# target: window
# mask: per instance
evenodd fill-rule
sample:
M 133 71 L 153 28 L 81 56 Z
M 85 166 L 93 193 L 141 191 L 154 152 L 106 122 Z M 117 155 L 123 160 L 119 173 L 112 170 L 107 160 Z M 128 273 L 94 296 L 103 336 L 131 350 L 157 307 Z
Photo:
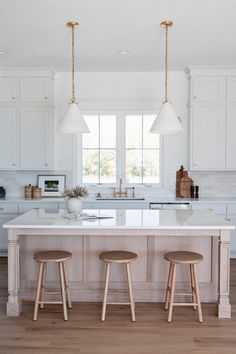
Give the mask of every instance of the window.
M 100 184 L 115 184 L 121 176 L 126 184 L 160 184 L 160 139 L 158 135 L 149 133 L 149 130 L 156 116 L 155 114 L 127 114 L 120 112 L 108 114 L 85 114 L 84 118 L 90 130 L 90 134 L 82 134 L 82 159 L 80 163 L 81 169 L 80 182 L 91 185 Z
M 96 114 L 94 115 L 84 115 L 84 118 L 89 128 L 90 132 L 89 134 L 83 134 L 82 152 L 83 158 L 83 183 L 116 183 L 116 116 L 114 115 L 102 114 L 104 115 Z
M 159 164 L 160 149 L 159 136 L 155 134 L 150 134 L 149 130 L 155 118 L 155 115 L 126 115 L 125 120 L 126 118 L 126 181 L 130 183 L 160 183 L 159 169 L 160 163 Z

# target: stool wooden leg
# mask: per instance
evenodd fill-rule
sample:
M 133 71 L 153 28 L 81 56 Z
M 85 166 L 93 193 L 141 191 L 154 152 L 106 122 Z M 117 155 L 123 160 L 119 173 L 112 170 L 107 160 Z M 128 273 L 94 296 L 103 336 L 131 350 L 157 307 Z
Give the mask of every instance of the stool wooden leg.
M 42 281 L 43 265 L 43 263 L 40 263 L 38 278 L 37 288 L 36 295 L 34 310 L 33 320 L 35 321 L 37 320 L 38 310 L 38 305 L 40 304 L 38 304 L 40 296 L 41 285 Z
M 202 312 L 200 299 L 199 288 L 197 274 L 196 264 L 193 264 L 193 268 L 194 280 L 196 292 L 196 298 L 198 306 L 198 316 L 199 322 L 203 322 Z
M 188 265 L 190 266 L 190 274 L 191 282 L 192 298 L 192 302 L 195 303 L 196 303 L 196 296 L 195 292 L 196 286 L 194 281 L 195 277 L 194 279 L 193 269 L 193 265 L 192 264 Z M 196 305 L 194 305 L 193 308 L 195 310 L 197 309 Z
M 105 281 L 104 296 L 102 310 L 101 321 L 105 321 L 106 309 L 107 301 L 108 289 L 109 283 L 110 269 L 110 265 L 112 264 L 108 263 L 106 265 L 106 276 Z
M 172 263 L 170 262 L 169 270 L 168 279 L 166 291 L 165 302 L 165 307 L 164 307 L 166 311 L 168 308 L 168 299 L 170 291 L 171 282 L 172 270 L 173 266 L 172 268 Z
M 67 270 L 65 262 L 61 263 L 63 264 L 64 277 L 65 281 L 65 286 L 67 295 L 68 303 L 68 307 L 71 308 L 72 308 L 71 298 L 70 297 L 70 293 L 68 281 L 68 277 Z
M 65 284 L 64 280 L 63 267 L 61 262 L 59 262 L 59 269 L 60 279 L 61 289 L 62 299 L 63 307 L 64 319 L 65 321 L 68 320 L 67 313 L 66 299 L 65 292 Z
M 136 321 L 135 316 L 135 308 L 134 304 L 132 288 L 131 277 L 130 264 L 128 263 L 127 262 L 126 267 L 127 276 L 128 284 L 129 295 L 130 301 L 131 313 L 132 321 L 134 322 Z
M 175 286 L 176 274 L 176 264 L 173 264 L 172 274 L 171 279 L 171 289 L 170 300 L 169 307 L 168 318 L 168 322 L 171 322 L 172 318 L 173 305 L 174 301 Z
M 47 262 L 43 263 L 43 272 L 42 279 L 41 294 L 41 301 L 45 300 L 44 299 L 44 295 L 45 287 L 46 277 L 47 263 L 45 263 Z M 44 308 L 44 304 L 40 304 L 40 308 Z

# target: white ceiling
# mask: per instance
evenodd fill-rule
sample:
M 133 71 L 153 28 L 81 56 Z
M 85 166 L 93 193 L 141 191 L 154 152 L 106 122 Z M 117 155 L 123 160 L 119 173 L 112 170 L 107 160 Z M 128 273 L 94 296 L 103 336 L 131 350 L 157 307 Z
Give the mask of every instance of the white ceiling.
M 80 26 L 76 33 L 77 65 L 80 71 L 154 71 L 163 69 L 164 31 L 159 25 L 161 21 L 169 19 L 175 22 L 169 33 L 170 55 L 169 68 L 175 70 L 182 70 L 188 65 L 236 65 L 236 44 L 235 40 L 236 26 L 236 0 L 39 0 L 0 0 L 1 9 L 0 14 L 0 49 L 9 52 L 4 56 L 0 56 L 0 66 L 48 66 L 53 67 L 58 71 L 69 71 L 71 59 L 71 33 L 69 28 L 65 26 L 66 22 L 71 20 L 80 21 Z M 119 50 L 129 50 L 131 54 L 125 55 L 119 54 Z

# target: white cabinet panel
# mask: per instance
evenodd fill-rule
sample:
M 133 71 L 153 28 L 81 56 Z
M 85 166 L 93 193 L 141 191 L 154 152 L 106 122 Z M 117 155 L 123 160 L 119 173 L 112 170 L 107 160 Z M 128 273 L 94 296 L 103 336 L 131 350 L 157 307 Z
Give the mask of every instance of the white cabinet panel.
M 229 77 L 227 80 L 227 101 L 236 101 L 236 77 Z
M 0 102 L 14 102 L 16 101 L 17 85 L 17 80 L 13 78 L 0 78 Z
M 192 149 L 191 170 L 221 170 L 225 168 L 225 110 L 224 106 L 216 106 L 214 105 L 210 106 L 199 105 L 192 107 L 191 135 L 192 145 Z
M 235 170 L 236 170 L 236 104 L 228 106 L 227 110 L 226 125 L 226 169 Z
M 48 202 L 43 203 L 43 202 L 40 201 L 40 202 L 35 201 L 33 202 L 30 201 L 28 202 L 19 203 L 19 213 L 21 214 L 36 208 L 45 209 L 47 213 L 48 212 L 57 212 L 58 208 L 58 203 Z
M 230 230 L 230 248 L 231 258 L 236 258 L 236 229 L 232 230 Z M 236 215 L 227 214 L 227 218 L 230 223 L 236 227 Z
M 226 217 L 226 203 L 207 203 L 195 202 L 197 203 L 192 203 L 192 210 L 205 210 L 212 211 L 214 214 L 221 215 L 224 217 Z
M 28 102 L 33 103 L 35 102 L 44 103 L 49 101 L 49 86 L 48 79 L 46 78 L 22 78 L 20 81 L 20 98 L 21 102 Z
M 49 169 L 51 160 L 50 145 L 50 137 L 53 141 L 51 125 L 51 117 L 48 108 L 22 108 L 20 116 L 20 167 L 23 169 Z
M 5 255 L 7 251 L 8 247 L 7 229 L 5 229 L 1 226 L 3 225 L 18 216 L 16 215 L 18 214 L 2 214 L 4 215 L 0 215 L 0 255 L 4 254 Z
M 16 109 L 13 107 L 5 107 L 1 106 L 0 109 L 0 165 L 0 169 L 15 169 L 18 163 L 17 154 L 17 126 Z
M 195 102 L 225 102 L 226 100 L 226 79 L 221 77 L 195 77 L 194 79 L 193 77 L 192 90 L 192 101 Z
M 18 203 L 2 202 L 0 202 L 0 215 L 3 214 L 17 214 L 18 212 Z

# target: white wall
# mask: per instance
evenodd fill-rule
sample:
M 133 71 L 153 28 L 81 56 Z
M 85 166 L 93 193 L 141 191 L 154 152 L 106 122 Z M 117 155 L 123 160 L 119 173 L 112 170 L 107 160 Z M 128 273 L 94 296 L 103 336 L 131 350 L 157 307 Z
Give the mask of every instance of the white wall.
M 128 110 L 133 111 L 137 110 L 144 111 L 158 111 L 164 95 L 164 72 L 102 72 L 84 72 L 82 73 L 76 73 L 76 92 L 79 97 L 80 107 L 82 111 Z M 187 167 L 188 155 L 188 127 L 186 103 L 187 101 L 186 76 L 183 72 L 169 72 L 169 99 L 172 103 L 177 114 L 181 117 L 184 128 L 184 133 L 178 135 L 166 136 L 164 140 L 163 171 L 163 179 L 165 189 L 169 189 L 170 183 L 175 184 L 175 172 L 181 164 Z M 67 108 L 67 104 L 71 97 L 71 73 L 64 72 L 56 74 L 55 81 L 55 87 L 56 125 Z M 56 133 L 56 169 L 65 170 L 72 169 L 73 165 L 72 146 L 72 136 Z

